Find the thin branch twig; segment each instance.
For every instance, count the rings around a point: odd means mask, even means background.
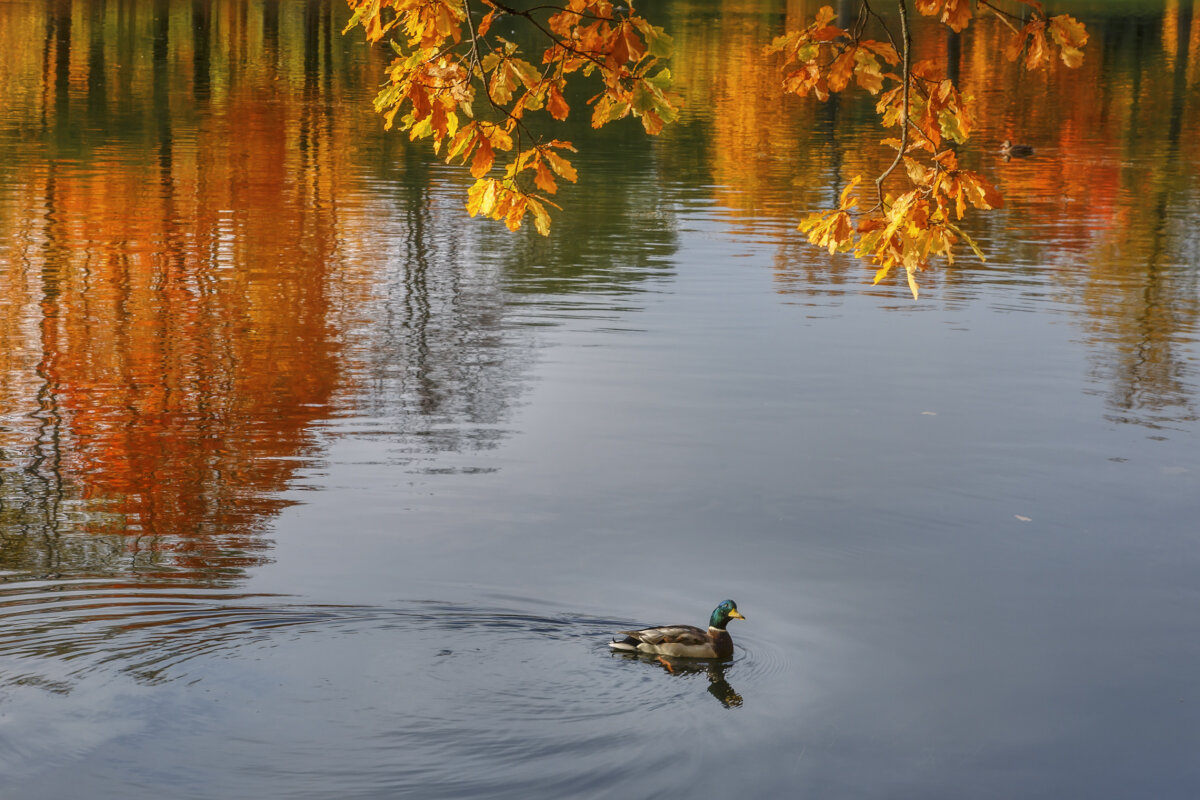
[[[886,180],[900,164],[907,151],[908,143],[910,65],[911,59],[911,35],[908,23],[907,12],[907,0],[898,0],[898,5],[903,46],[902,58],[903,70],[903,79],[902,92],[903,96],[901,136],[900,147],[892,164],[876,179],[876,183],[878,203],[873,210],[886,207],[882,186]]]

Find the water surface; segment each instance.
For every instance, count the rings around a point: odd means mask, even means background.
[[[0,5],[0,793],[18,798],[645,797],[679,791],[876,798],[1194,797],[1200,790],[1197,608],[1200,604],[1199,289],[1198,17],[1191,2],[1069,4],[1093,33],[1083,69],[1027,77],[1004,65],[995,26],[924,39],[930,55],[958,52],[959,80],[979,101],[980,132],[961,158],[994,178],[1009,201],[972,228],[990,259],[924,273],[919,302],[899,283],[869,284],[873,270],[809,247],[794,229],[800,214],[830,200],[852,174],[886,163],[867,103],[845,98],[829,105],[777,99],[761,45],[818,3],[674,2],[654,11],[675,36],[684,119],[651,143],[630,126],[594,133],[572,122],[581,171],[548,240],[464,216],[465,177],[381,129],[369,106],[387,57],[339,33],[348,12],[338,2],[61,0]],[[676,670],[608,653],[609,633],[638,624],[701,622],[725,596],[739,602],[733,661]],[[993,151],[1006,136],[1033,144],[1035,157],[1003,163]]]

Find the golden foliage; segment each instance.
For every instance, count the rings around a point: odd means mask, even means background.
[[[661,63],[672,54],[672,37],[637,14],[633,2],[618,7],[610,0],[569,0],[563,5],[516,9],[495,0],[347,0],[355,12],[346,30],[360,25],[371,42],[389,36],[396,55],[375,105],[389,128],[397,121],[412,139],[431,138],[434,151],[469,168],[475,181],[468,193],[467,212],[499,220],[515,231],[530,213],[539,232],[548,235],[550,197],[558,192],[558,178],[576,182],[577,172],[561,151],[575,151],[570,142],[542,139],[527,126],[526,114],[541,111],[550,122],[563,122],[572,111],[565,97],[568,82],[580,77],[597,80],[600,89],[587,100],[594,129],[633,115],[652,136],[678,117],[679,100],[670,93],[671,72]],[[778,60],[784,92],[825,100],[855,84],[878,98],[876,108],[882,125],[901,132],[882,143],[898,151],[891,166],[875,180],[874,203],[866,204],[856,194],[860,179],[852,181],[836,209],[809,215],[800,226],[814,244],[868,259],[877,266],[876,282],[903,264],[914,297],[918,291],[915,274],[940,255],[952,262],[955,245],[965,244],[982,259],[982,253],[958,225],[968,208],[1000,208],[1003,197],[983,175],[960,168],[953,147],[968,142],[974,125],[971,102],[932,60],[912,62],[907,6],[901,2],[899,39],[868,3],[862,2],[851,28],[839,27],[833,7],[823,6],[807,26],[778,36],[764,51]],[[990,13],[1013,31],[1005,55],[1029,69],[1047,68],[1056,54],[1069,67],[1079,66],[1088,36],[1082,24],[1065,14],[1049,18],[1037,0],[1020,0],[1030,13],[1027,22],[984,0],[914,0],[915,9],[961,33],[978,14]],[[542,38],[543,50],[528,60],[517,44],[491,32],[501,17],[520,19]],[[897,194],[884,190],[893,173],[908,177],[908,187]],[[476,119],[476,101],[482,98],[486,119]],[[871,25],[882,30],[883,37],[864,36]]]
[[[520,227],[526,214],[532,214],[536,230],[547,236],[551,224],[547,206],[558,187],[555,176],[575,183],[577,170],[559,151],[576,151],[570,142],[540,137],[527,125],[526,114],[541,111],[552,121],[562,122],[572,111],[565,97],[568,82],[580,77],[598,80],[601,89],[589,99],[593,128],[631,116],[638,118],[647,133],[656,134],[678,117],[678,100],[670,93],[671,73],[660,63],[671,55],[672,38],[637,14],[632,3],[618,8],[609,0],[570,0],[561,6],[520,10],[489,0],[347,0],[354,12],[346,31],[361,25],[368,40],[374,43],[389,35],[396,57],[388,72],[389,81],[374,100],[389,129],[397,122],[413,140],[431,138],[434,152],[468,166],[476,181],[468,193],[467,212],[502,221],[513,231]],[[544,49],[531,59],[523,58],[519,45],[491,32],[495,20],[506,16],[520,18],[543,39]],[[482,98],[488,120],[476,119],[476,103]],[[496,164],[499,153],[507,154],[504,164]]]
[[[875,180],[873,203],[868,206],[859,195],[863,175],[855,176],[844,189],[837,208],[811,213],[798,225],[813,244],[834,252],[849,252],[876,265],[875,284],[884,279],[895,267],[903,266],[914,299],[920,294],[915,274],[927,268],[931,258],[940,256],[953,263],[955,246],[963,243],[982,260],[985,255],[959,225],[968,208],[987,210],[1001,207],[1004,200],[993,184],[979,173],[960,168],[953,146],[967,143],[974,126],[970,98],[963,95],[938,64],[928,60],[910,63],[910,32],[903,4],[900,8],[902,54],[893,45],[863,38],[867,20],[874,19],[893,43],[897,40],[866,3],[851,30],[834,26],[835,14],[831,6],[822,7],[808,26],[776,38],[765,54],[778,56],[784,90],[802,96],[812,95],[822,100],[848,87],[852,78],[873,95],[880,95],[875,108],[884,127],[900,127],[900,137],[883,139],[883,144],[898,151],[892,165]],[[1023,56],[1027,70],[1051,65],[1054,45],[1066,66],[1079,66],[1088,35],[1082,25],[1067,15],[1048,18],[1038,2],[1025,2],[1033,18],[1019,29],[987,0],[980,0],[975,9],[969,0],[916,0],[915,7],[922,15],[934,16],[958,33],[967,27],[977,10],[991,10],[1015,31],[1005,53],[1011,61]],[[898,194],[885,191],[884,185],[902,164],[909,186]],[[901,65],[900,71],[883,69],[880,58],[890,67]]]

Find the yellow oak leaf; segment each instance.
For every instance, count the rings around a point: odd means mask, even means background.
[[[486,35],[492,24],[497,14],[498,10],[494,8],[484,16],[476,28],[476,35],[481,37]]]
[[[570,162],[558,154],[548,149],[543,151],[543,155],[551,168],[561,177],[571,182],[577,182],[577,172]]]
[[[491,168],[494,162],[494,152],[491,143],[485,138],[480,138],[478,147],[475,151],[471,166],[471,173],[477,180],[487,173]]]
[[[532,198],[527,198],[527,208],[533,214],[535,227],[540,234],[548,237],[550,228],[550,217],[543,204],[537,200]]]
[[[1050,31],[1052,39],[1060,48],[1060,56],[1064,64],[1071,68],[1078,68],[1082,63],[1084,55],[1082,48],[1087,43],[1089,36],[1084,25],[1068,15],[1059,15],[1050,19]]]
[[[946,0],[945,8],[940,19],[956,32],[960,32],[966,28],[972,16],[970,0]]]
[[[557,185],[552,172],[547,167],[544,162],[539,160],[536,167],[535,180],[535,185],[544,191],[553,194],[557,192]]]
[[[556,84],[549,85],[546,107],[548,111],[554,119],[561,121],[567,118],[569,111],[569,106]]]
[[[855,48],[850,48],[841,53],[833,62],[828,71],[827,79],[830,91],[839,92],[847,86],[853,74],[855,63]]]

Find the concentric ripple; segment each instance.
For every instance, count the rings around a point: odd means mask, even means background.
[[[570,786],[604,786],[616,772],[651,788],[656,773],[678,767],[679,753],[648,746],[650,739],[711,724],[711,717],[753,702],[752,687],[784,664],[765,644],[740,636],[737,657],[727,662],[675,662],[670,669],[653,659],[628,659],[606,647],[612,631],[630,627],[630,621],[569,614],[549,615],[432,601],[407,602],[393,607],[315,604],[289,596],[244,593],[180,584],[74,580],[5,584],[0,596],[0,774],[31,780],[46,796],[57,797],[54,767],[84,759],[114,763],[134,757],[187,770],[198,749],[227,764],[228,787],[207,786],[202,796],[238,795],[254,784],[276,796],[375,796],[381,785],[420,790],[421,797],[571,793]],[[112,796],[119,796],[122,772],[113,770]],[[105,797],[104,769],[98,769],[99,797]],[[539,769],[521,768],[533,758]]]

